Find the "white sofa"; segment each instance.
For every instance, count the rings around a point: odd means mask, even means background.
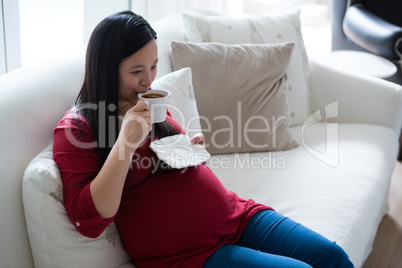
[[[301,145],[293,150],[244,154],[213,155],[214,162],[208,163],[227,188],[245,198],[250,198],[271,206],[280,212],[309,227],[341,245],[349,255],[356,267],[361,267],[370,252],[378,226],[387,210],[388,189],[397,154],[402,117],[402,87],[380,79],[352,74],[330,68],[317,61],[310,61],[310,100],[312,112],[319,111],[304,124],[291,126],[291,134]],[[17,70],[0,77],[0,149],[0,211],[1,215],[0,242],[0,267],[34,267],[34,256],[41,253],[39,248],[31,248],[25,219],[22,192],[22,182],[25,169],[32,159],[52,142],[53,129],[66,110],[70,108],[79,90],[83,78],[84,49],[40,62],[34,65]],[[159,55],[158,78],[172,71],[169,48],[171,40],[185,41],[184,31],[181,14],[177,14],[152,24],[158,33]],[[204,14],[210,14],[204,10],[199,10]],[[259,159],[260,165],[254,165]]]

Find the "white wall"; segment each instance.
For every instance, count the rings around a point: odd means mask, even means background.
[[[203,7],[213,9],[217,11],[233,15],[236,15],[242,12],[243,4],[243,0],[130,0],[130,6],[132,11],[143,16],[147,21],[151,23],[162,18],[189,8],[199,7]]]
[[[0,14],[0,44],[0,75],[7,72],[17,69],[21,66],[20,41],[19,20],[19,1],[13,0],[1,0],[0,10],[2,14]]]
[[[84,4],[83,8],[84,14],[84,28],[83,32],[84,36],[83,41],[86,45],[93,30],[100,21],[109,15],[116,12],[129,9],[129,0],[115,0],[111,1],[107,0],[84,0],[83,4]]]
[[[4,32],[3,15],[2,15],[3,13],[0,7],[0,75],[6,73],[6,62],[5,47]],[[1,7],[2,5],[2,1],[0,1]]]

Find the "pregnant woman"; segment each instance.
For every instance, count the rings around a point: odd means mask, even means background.
[[[129,11],[113,14],[100,22],[91,35],[87,49],[85,78],[74,108],[66,112],[54,131],[54,157],[62,176],[65,206],[68,214],[77,231],[87,237],[98,237],[111,222],[115,221],[125,247],[137,267],[178,267],[183,268],[206,267],[353,267],[347,255],[338,245],[307,228],[276,212],[269,206],[243,199],[225,188],[211,170],[203,164],[183,170],[169,168],[158,160],[156,155],[149,147],[153,140],[185,132],[168,112],[165,122],[153,124],[148,104],[138,99],[138,94],[148,91],[157,73],[158,56],[157,35],[145,19]],[[205,144],[204,136],[200,134],[190,139],[193,144]],[[143,163],[157,163],[148,166]]]

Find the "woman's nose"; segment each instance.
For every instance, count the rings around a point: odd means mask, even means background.
[[[149,86],[152,82],[152,76],[151,72],[147,71],[146,71],[142,73],[144,74],[143,75],[141,79],[141,84],[145,86]]]

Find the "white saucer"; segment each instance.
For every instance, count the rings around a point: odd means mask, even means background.
[[[198,144],[192,145],[189,141],[189,137],[183,134],[179,134],[177,135],[169,136],[155,141],[150,144],[150,148],[157,154],[158,158],[162,160],[166,163],[173,168],[183,168],[191,166],[196,166],[206,161],[210,158],[210,154],[206,151],[202,145]]]

